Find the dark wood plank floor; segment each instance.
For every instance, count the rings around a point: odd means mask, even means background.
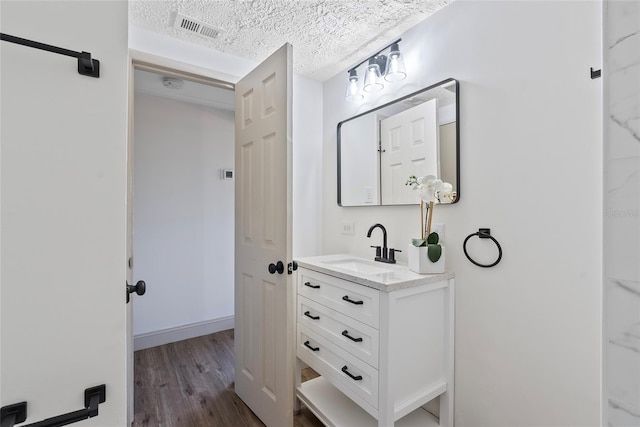
[[[148,426],[157,427],[198,427],[202,426],[221,427],[258,427],[264,425],[234,393],[233,329],[213,334],[134,352],[135,414],[133,426],[138,427]],[[294,419],[294,427],[318,427],[322,425],[308,409],[304,408]],[[303,381],[318,376],[312,370],[306,369],[303,373]]]

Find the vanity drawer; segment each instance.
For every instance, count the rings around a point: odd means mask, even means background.
[[[379,329],[379,291],[375,289],[353,283],[342,279],[305,269],[299,269],[297,289],[299,294],[375,328]]]
[[[330,308],[299,295],[297,305],[297,321],[323,337],[367,363],[374,368],[378,368],[379,331],[354,319],[344,315]]]
[[[360,360],[351,355],[302,325],[298,324],[297,333],[297,356],[342,391],[355,400],[359,398],[374,408],[378,409],[378,371]]]

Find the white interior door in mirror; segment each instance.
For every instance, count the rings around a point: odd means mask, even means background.
[[[437,99],[433,99],[380,121],[381,167],[381,196],[382,204],[406,204],[417,203],[419,199],[417,193],[405,184],[410,175],[422,176],[429,174],[440,177],[438,108]]]

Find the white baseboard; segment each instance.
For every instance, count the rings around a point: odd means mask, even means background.
[[[134,351],[140,350],[170,343],[183,340],[197,337],[234,328],[234,315],[226,317],[199,322],[147,333],[136,335],[134,337]]]

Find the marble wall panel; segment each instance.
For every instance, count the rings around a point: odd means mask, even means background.
[[[604,327],[604,424],[615,427],[640,426],[640,1],[605,1],[604,44],[605,57],[603,75],[605,111],[604,156],[604,226]]]

